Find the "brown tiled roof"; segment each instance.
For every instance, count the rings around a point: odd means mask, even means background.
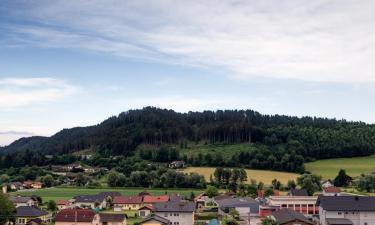
[[[67,200],[57,200],[56,204],[59,205],[68,205],[71,203]]]
[[[146,203],[153,203],[164,202],[168,202],[169,200],[169,196],[167,195],[163,195],[161,196],[144,196],[143,198],[143,202]]]
[[[94,218],[95,214],[95,213],[93,210],[89,209],[64,209],[57,213],[55,220],[57,222],[76,222],[74,221],[81,222],[92,222]]]
[[[326,187],[328,188],[324,188],[324,191],[327,193],[340,193],[341,192],[341,188],[339,187]]]
[[[124,221],[125,218],[127,218],[127,215],[125,214],[107,213],[101,213],[99,214],[100,222],[120,222]]]
[[[141,204],[142,202],[142,198],[143,200],[142,196],[115,196],[114,201],[113,199],[113,204]]]
[[[310,221],[301,213],[288,209],[281,209],[272,213],[272,215],[276,220],[278,223],[279,224],[283,224],[295,221],[297,220],[298,221],[304,222],[308,224],[314,224],[314,223]]]

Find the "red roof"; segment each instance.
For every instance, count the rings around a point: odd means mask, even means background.
[[[113,204],[141,204],[142,202],[142,196],[115,196],[114,201],[113,199]]]
[[[143,201],[145,203],[152,203],[167,202],[169,201],[169,196],[167,195],[162,195],[160,196],[144,196]]]
[[[56,204],[57,202],[57,205],[70,205],[70,202],[67,200],[57,200]]]
[[[341,192],[341,188],[339,187],[326,187],[325,189],[324,187],[324,192],[329,193],[340,193]]]
[[[64,209],[57,213],[55,217],[55,221],[58,222],[92,222],[94,218],[95,214],[95,213],[93,210],[89,209]]]

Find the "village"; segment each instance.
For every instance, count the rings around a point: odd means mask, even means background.
[[[370,225],[375,224],[375,197],[363,196],[342,192],[341,188],[333,186],[332,182],[326,181],[322,185],[322,192],[312,196],[304,189],[294,189],[283,195],[276,190],[273,195],[266,197],[262,191],[258,191],[258,196],[254,198],[248,197],[241,197],[230,191],[214,194],[208,190],[199,194],[192,199],[176,194],[153,195],[145,190],[133,196],[125,196],[115,191],[101,192],[94,195],[78,195],[70,199],[56,200],[56,209],[53,211],[40,208],[41,203],[37,196],[23,196],[17,192],[8,198],[16,208],[16,214],[15,225],[37,225],[48,224],[65,225],[69,224],[80,225],[125,225],[129,224],[150,225],[187,225],[202,224],[215,225],[222,224],[271,225],[275,224],[286,225],[294,224],[305,225]],[[13,183],[15,189],[18,184],[25,188],[25,184],[35,188],[41,188],[38,183]]]

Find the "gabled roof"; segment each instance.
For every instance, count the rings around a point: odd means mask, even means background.
[[[314,223],[308,220],[303,214],[292,210],[286,209],[281,209],[272,213],[272,215],[276,220],[278,223],[279,224],[283,224],[295,221],[300,221],[304,222],[308,224],[312,224],[313,225]]]
[[[153,203],[164,202],[168,202],[169,200],[169,196],[167,195],[162,195],[160,196],[144,196],[143,198],[143,202],[146,203]]]
[[[249,207],[251,212],[254,213],[258,213],[259,211],[259,206],[261,204],[257,201],[253,199],[248,197],[243,197],[245,198],[228,198],[216,201],[219,207],[222,208],[226,208],[245,207]]]
[[[31,197],[27,197],[17,196],[15,197],[10,197],[9,200],[13,203],[15,204],[20,203],[26,203],[31,200],[33,199]]]
[[[359,196],[322,196],[322,195],[318,197],[316,206],[317,205],[321,206],[324,210],[331,211],[375,211],[375,197]]]
[[[292,189],[291,191],[290,189],[289,195],[294,196],[309,196],[309,195],[306,189]]]
[[[146,223],[148,221],[153,220],[163,223],[161,224],[169,225],[170,223],[170,221],[169,220],[159,216],[155,215],[153,216],[151,216],[147,218],[140,222],[140,224]]]
[[[324,192],[329,193],[339,193],[341,192],[341,188],[340,187],[336,187],[332,186],[333,187],[329,187],[323,188]]]
[[[56,204],[59,205],[70,205],[70,201],[68,200],[57,200]]]
[[[80,196],[75,196],[74,198],[76,202],[91,203],[98,202],[102,202],[105,198],[104,196],[94,195],[78,195]]]
[[[34,206],[21,206],[16,209],[17,213],[16,214],[17,217],[39,217],[45,215],[49,214],[48,213]]]
[[[152,211],[153,209],[154,208],[150,205],[146,205],[138,209],[141,210],[148,210]]]
[[[55,221],[58,222],[92,222],[94,218],[95,214],[95,213],[93,210],[89,209],[64,209],[57,213],[55,217]]]
[[[353,222],[351,220],[344,218],[327,218],[326,220],[328,225],[353,225]]]
[[[142,202],[143,197],[141,196],[115,196],[113,200],[113,204],[141,204]]]
[[[127,216],[126,214],[107,213],[101,213],[99,214],[100,222],[120,222],[124,221]]]
[[[156,203],[153,205],[155,213],[156,212],[191,212],[195,211],[195,203],[193,202],[167,202],[165,203]]]

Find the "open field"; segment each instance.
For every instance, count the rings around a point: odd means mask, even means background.
[[[366,174],[373,172],[375,172],[375,155],[363,157],[345,158],[340,158],[334,159],[320,160],[313,162],[305,164],[305,168],[312,173],[320,175],[325,179],[332,179],[336,177],[340,169],[345,169],[348,175],[353,176],[353,177],[358,176],[363,173]]]
[[[284,184],[286,184],[288,180],[295,180],[299,175],[294,173],[282,172],[274,171],[258,170],[246,169],[246,170],[248,178],[247,184],[248,182],[249,184],[251,179],[255,179],[257,182],[261,181],[266,184],[271,184],[272,180],[276,178]],[[214,173],[215,168],[211,167],[188,167],[183,170],[185,173],[196,172],[203,175],[207,181],[209,181],[210,175]]]
[[[100,192],[104,192],[115,191],[119,192],[123,195],[136,195],[140,192],[145,190],[153,194],[158,195],[165,194],[166,192],[169,194],[174,193],[178,193],[185,196],[189,197],[192,191],[196,194],[203,192],[205,190],[193,189],[155,189],[133,188],[120,188],[122,189],[114,188],[100,188],[96,189],[78,188],[64,188],[56,187],[54,188],[50,188],[35,190],[36,189],[14,192],[13,191],[12,195],[17,195],[17,194],[25,196],[37,195],[41,197],[44,202],[51,200],[70,199],[77,195],[85,195],[96,194]]]

